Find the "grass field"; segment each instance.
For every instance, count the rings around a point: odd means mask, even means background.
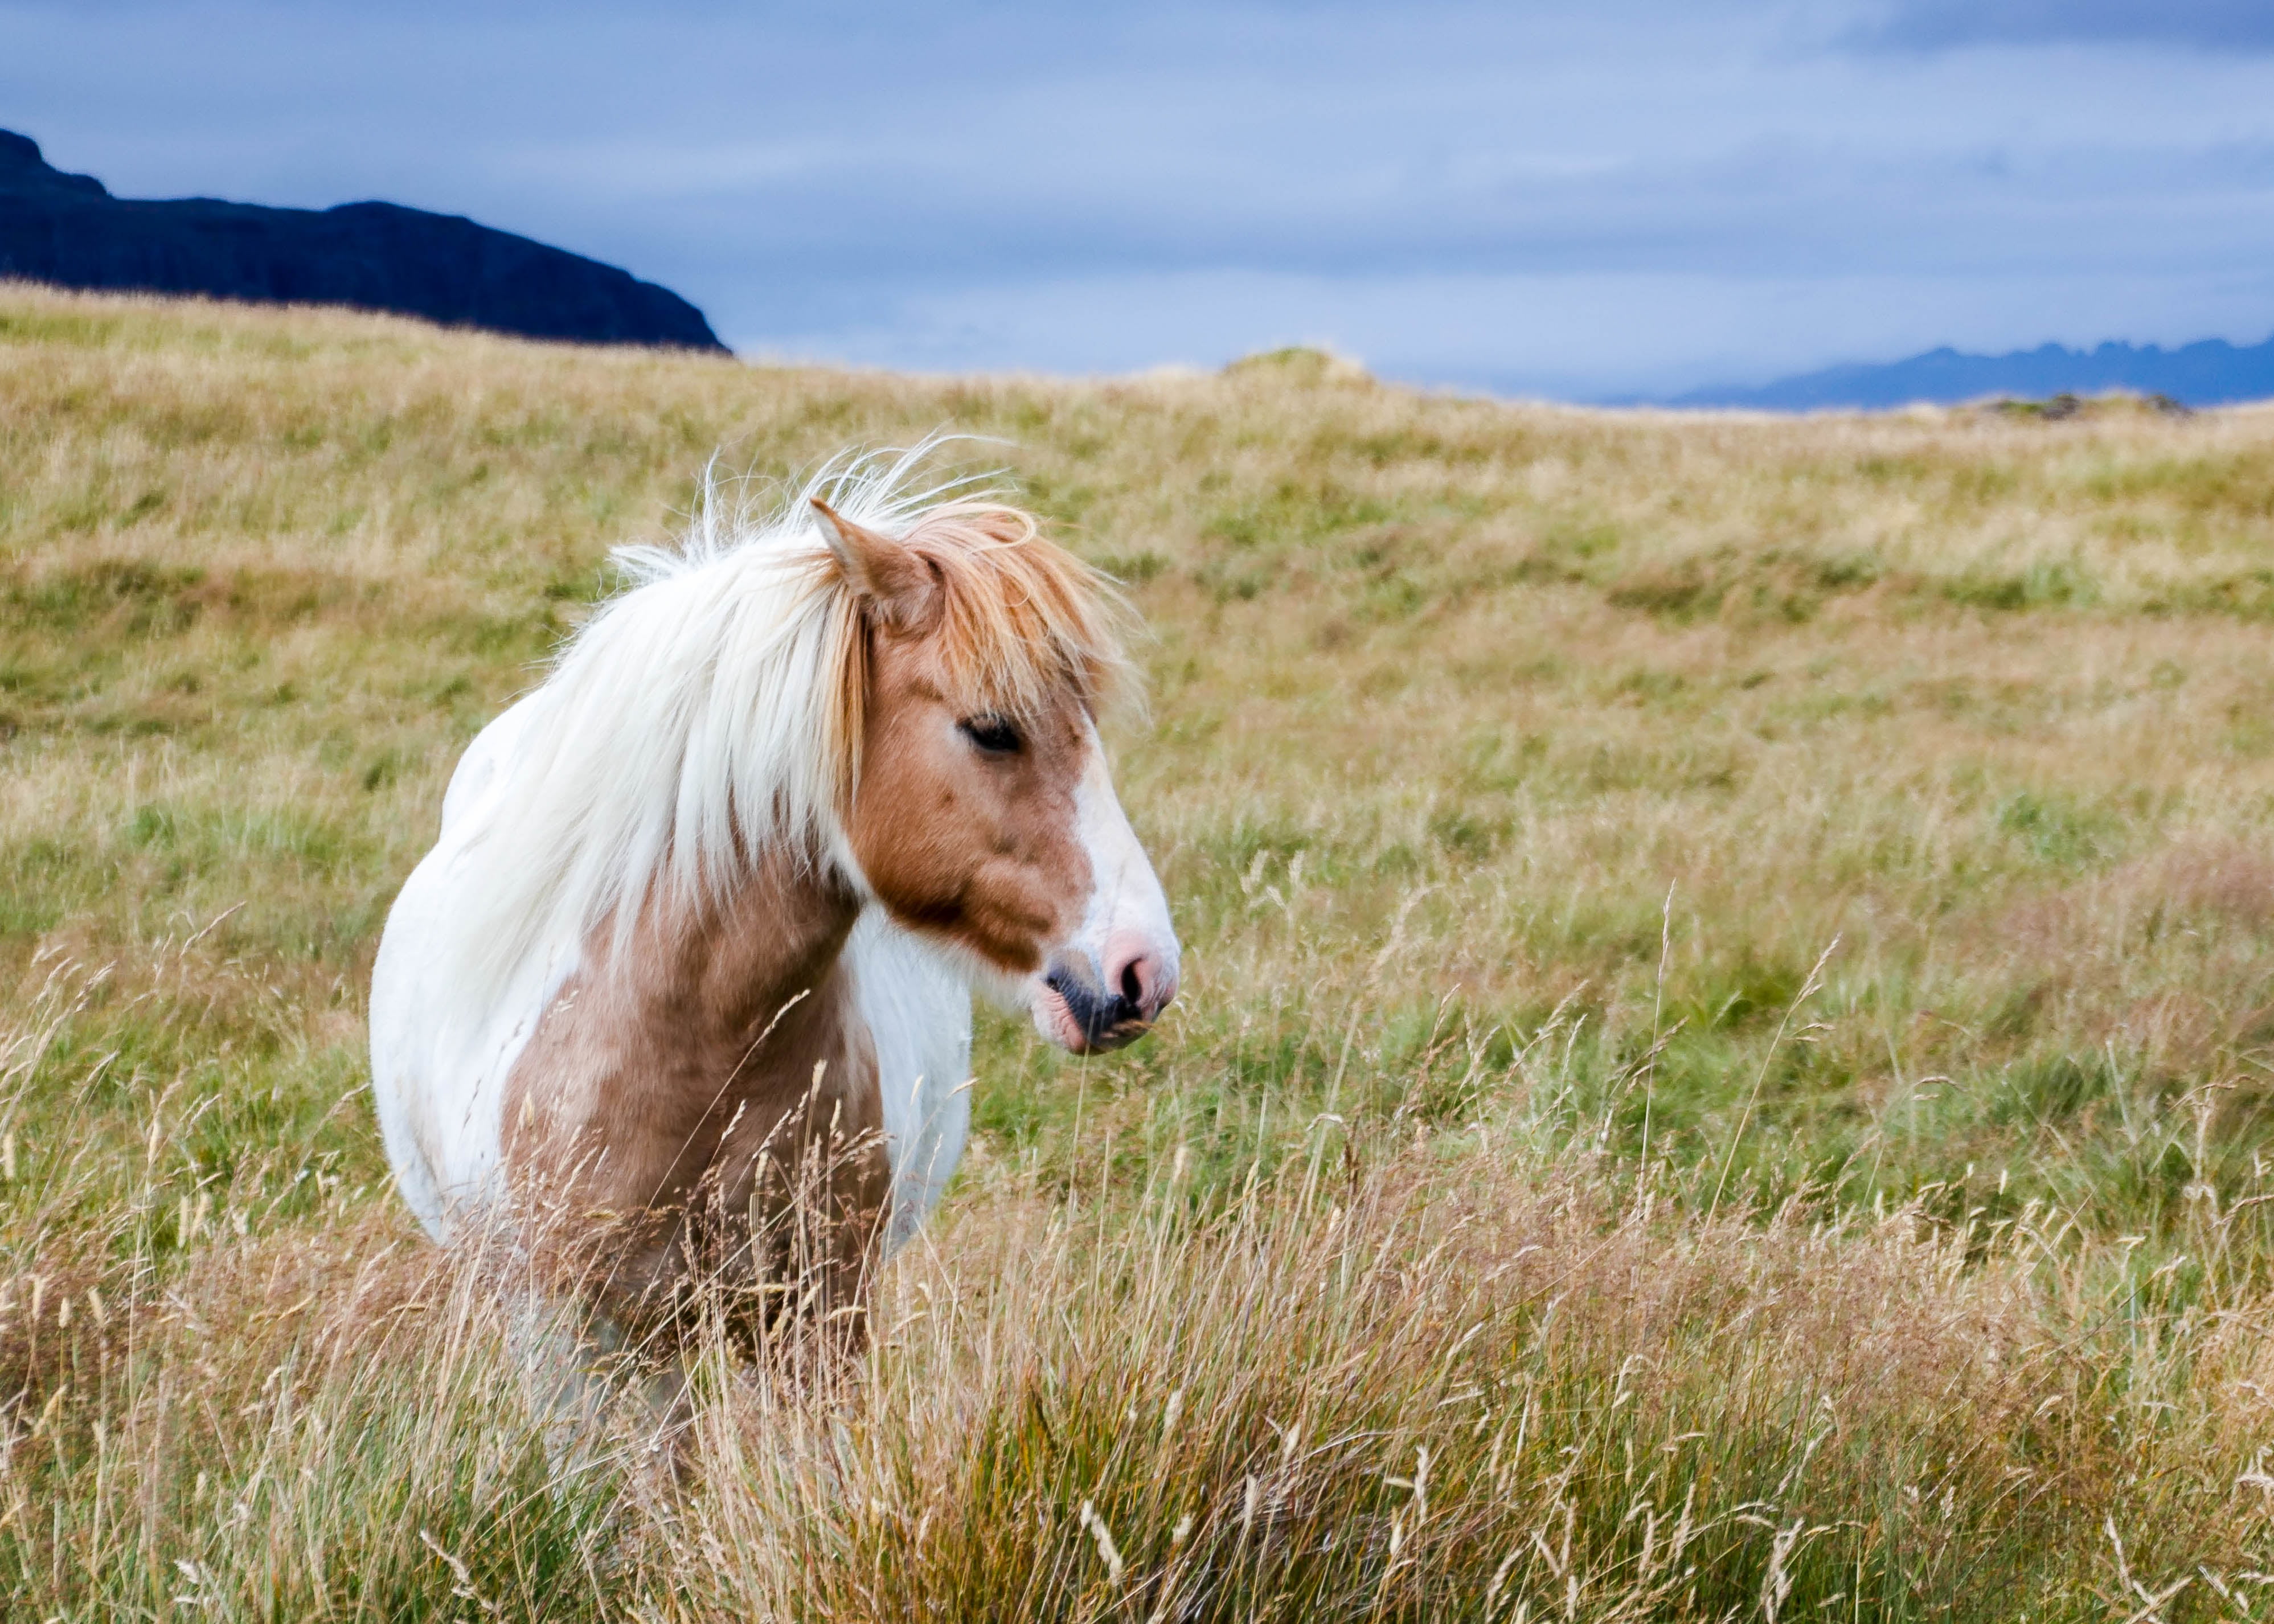
[[[2274,1616],[2274,409],[2169,417],[2111,402],[2060,422],[1982,410],[1796,421],[1501,406],[1406,393],[1302,352],[1200,375],[1093,383],[911,379],[525,344],[371,318],[66,296],[0,287],[0,1593],[21,1619],[2212,1619]],[[429,840],[454,756],[607,586],[606,547],[672,531],[712,455],[762,480],[943,428],[968,432],[1069,545],[1120,576],[1147,620],[1150,717],[1115,739],[1124,797],[1167,883],[1186,946],[1186,994],[1150,1041],[1079,1064],[983,1015],[975,1147],[937,1225],[884,1281],[880,1338],[858,1372],[808,1380],[712,1368],[684,1483],[618,1453],[556,1471],[485,1304],[441,1270],[391,1198],[364,1086],[363,988],[391,892]]]

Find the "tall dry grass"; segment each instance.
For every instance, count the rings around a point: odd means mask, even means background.
[[[1507,1117],[1453,1134],[1357,1133],[1315,1123],[1310,1151],[1214,1196],[1193,1189],[1192,1157],[1172,1154],[1135,1187],[1073,1199],[1036,1175],[994,1178],[886,1278],[873,1342],[853,1366],[745,1362],[722,1331],[697,1341],[692,1432],[670,1455],[634,1396],[565,1452],[539,1380],[516,1365],[497,1298],[365,1200],[343,1198],[298,1226],[258,1232],[219,1199],[159,1248],[132,1238],[155,1182],[109,1214],[51,1206],[17,1213],[4,1325],[11,1406],[0,1476],[0,1581],[24,1617],[1555,1618],[2260,1616],[2274,1515],[2264,1449],[2269,1304],[2225,1267],[2230,1215],[2205,1214],[2208,1287],[2185,1312],[2112,1303],[2089,1282],[2093,1262],[2051,1214],[1987,1235],[1899,1212],[1696,1211]],[[1570,1058],[1550,1037],[1521,1059],[1543,1090]]]
[[[899,379],[515,343],[390,320],[0,290],[0,961],[13,987],[0,1046],[0,1589],[22,1617],[2263,1618],[2270,1571],[2269,1110],[2274,415],[2241,410],[2175,420],[2112,406],[2059,424],[1969,410],[1803,422],[1508,407],[1413,395],[1294,354],[1201,376],[1091,383]],[[394,1207],[362,1093],[361,995],[385,902],[426,840],[450,760],[605,586],[605,545],[666,530],[714,447],[762,477],[943,427],[976,432],[1061,535],[1122,577],[1149,621],[1153,725],[1118,739],[1126,801],[1165,874],[1191,958],[1188,995],[1154,1041],[1110,1062],[1066,1063],[1000,1021],[982,1030],[978,1140],[940,1223],[884,1281],[877,1342],[851,1371],[708,1363],[677,1482],[632,1409],[564,1455],[482,1293],[442,1271]]]

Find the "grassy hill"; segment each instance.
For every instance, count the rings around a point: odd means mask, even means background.
[[[524,344],[373,318],[69,296],[0,291],[0,1592],[24,1618],[2267,1618],[2274,1605],[2274,410],[2166,417],[2112,404],[2059,422],[1963,411],[1797,421],[1506,407],[1410,394],[1299,351],[1200,376],[1097,383],[914,379]],[[1148,620],[1151,721],[1116,738],[1125,800],[1163,873],[1187,946],[1187,993],[1159,1034],[1126,1055],[1075,1064],[983,1017],[976,1148],[935,1233],[884,1282],[879,1344],[855,1373],[712,1372],[683,1482],[629,1459],[557,1470],[479,1297],[440,1273],[393,1202],[364,1089],[363,988],[391,892],[429,840],[454,756],[607,586],[605,548],[673,530],[709,458],[763,480],[942,428],[975,433],[1063,540],[1119,575]]]

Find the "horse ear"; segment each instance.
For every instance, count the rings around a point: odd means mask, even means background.
[[[928,625],[937,606],[938,582],[930,566],[911,548],[899,541],[850,522],[816,497],[810,503],[822,520],[822,536],[847,585],[884,620],[903,631],[917,631]]]

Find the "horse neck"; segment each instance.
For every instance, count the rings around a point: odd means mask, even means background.
[[[840,958],[862,904],[846,884],[788,855],[762,856],[725,898],[695,914],[651,906],[624,943],[611,946],[603,929],[540,1019],[506,1085],[502,1146],[509,1172],[557,1186],[572,1178],[603,1205],[630,1211],[673,1199],[722,1154],[730,1124],[755,1147],[802,1102],[818,1105],[816,1066],[823,1066],[830,1096],[862,1089],[860,1058],[867,1048]]]
[[[706,1186],[729,1217],[749,1214],[764,1157],[781,1166],[815,1145],[860,1152],[827,1182],[847,1222],[836,1266],[854,1270],[887,1198],[874,1058],[840,957],[862,903],[850,889],[804,863],[762,859],[727,898],[694,917],[674,920],[654,909],[615,951],[598,942],[545,1014],[508,1080],[501,1147],[508,1175],[524,1195],[553,1207],[535,1244],[539,1264],[564,1282],[605,1280],[601,1298],[613,1312],[634,1314],[690,1267],[680,1215]],[[580,1212],[615,1216],[599,1229],[559,1220]],[[605,1267],[584,1246],[598,1238]]]
[[[814,863],[780,852],[759,856],[744,880],[720,901],[686,918],[644,921],[625,971],[629,993],[653,1013],[719,1037],[740,1034],[770,1049],[772,1037],[789,1038],[827,1013],[824,992],[831,981],[862,903],[847,885]],[[766,1056],[754,1053],[749,1063],[764,1065]]]

